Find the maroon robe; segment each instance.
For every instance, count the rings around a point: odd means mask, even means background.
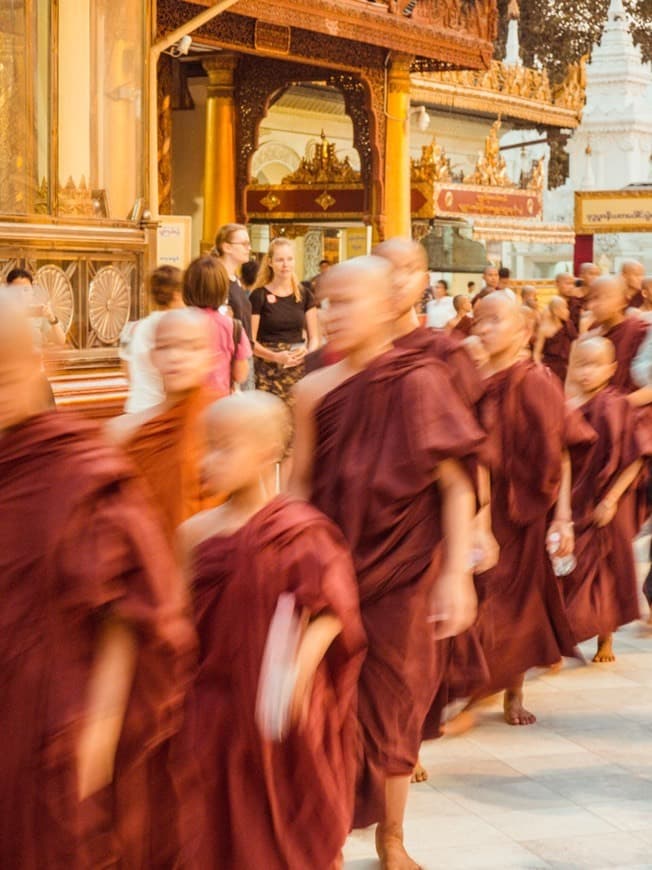
[[[641,308],[645,301],[645,299],[641,290],[637,290],[628,300],[628,307],[635,308]]]
[[[578,336],[578,331],[571,319],[562,323],[558,331],[552,336],[545,340],[542,351],[542,363],[550,369],[560,380],[564,384],[566,380],[571,347]]]
[[[312,506],[283,496],[275,498],[236,533],[205,539],[194,551],[193,598],[201,651],[199,672],[189,699],[185,735],[201,770],[201,790],[206,818],[196,870],[286,870],[290,868],[331,869],[350,830],[353,807],[357,750],[356,687],[365,646],[351,557],[339,530]],[[314,617],[328,610],[340,619],[344,628],[329,649],[316,674],[307,721],[302,730],[293,729],[282,743],[262,739],[255,720],[257,690],[267,633],[280,593],[293,592],[297,606]]]
[[[436,576],[436,556],[442,536],[440,498],[433,476],[439,462],[448,458],[465,459],[476,452],[484,436],[454,390],[446,366],[417,348],[396,348],[379,357],[363,371],[344,381],[323,398],[316,411],[316,440],[311,500],[340,526],[352,549],[358,581],[362,615],[369,646],[360,681],[359,713],[364,749],[354,826],[365,826],[381,818],[384,805],[384,781],[389,776],[409,776],[417,760],[423,723],[436,689],[435,642],[428,620],[429,598]]]
[[[637,531],[634,486],[620,499],[616,515],[606,527],[598,528],[593,521],[594,509],[607,494],[621,473],[641,457],[643,448],[637,436],[635,412],[623,395],[613,388],[605,388],[581,408],[585,419],[597,433],[597,439],[590,445],[578,445],[570,450],[573,473],[572,499],[577,565],[572,575],[562,580],[569,618],[577,642],[608,634],[639,617],[637,578],[632,543]]]
[[[453,328],[451,333],[453,336],[462,340],[470,335],[473,327],[473,318],[468,315],[464,315],[460,320]]]
[[[617,366],[617,370],[611,381],[612,386],[627,394],[637,390],[638,386],[633,380],[631,374],[631,367],[641,345],[645,339],[650,325],[647,321],[637,316],[628,316],[620,323],[614,326],[603,334],[614,344]]]
[[[338,362],[343,358],[341,354],[332,350],[328,343],[321,347],[307,354],[304,361],[306,375],[324,367],[329,366]]]
[[[31,419],[3,434],[0,443],[0,556],[2,691],[0,790],[0,866],[17,870],[86,870],[90,867],[118,866],[135,870],[171,866],[179,850],[174,810],[161,822],[154,795],[169,789],[174,771],[165,767],[164,741],[177,728],[194,649],[193,629],[184,614],[186,598],[166,540],[150,512],[145,496],[124,459],[100,440],[93,425],[65,414],[47,413]],[[79,806],[77,795],[76,748],[83,720],[98,631],[108,613],[131,625],[138,639],[136,671],[116,760],[114,784]],[[160,766],[150,769],[155,757]]]
[[[418,350],[433,359],[438,360],[445,364],[453,387],[466,406],[470,408],[476,404],[483,392],[483,386],[482,381],[472,360],[461,340],[442,331],[435,330],[425,327],[418,327],[411,332],[394,340],[394,346],[398,348]]]
[[[570,319],[578,333],[580,326],[581,318],[583,313],[586,309],[587,305],[585,297],[570,296],[565,297],[569,307]]]
[[[480,419],[488,434],[486,460],[491,476],[492,531],[500,547],[498,566],[481,576],[488,597],[479,613],[478,626],[491,677],[483,693],[488,694],[512,686],[518,676],[534,666],[548,666],[574,653],[574,640],[565,612],[560,588],[546,552],[546,537],[550,513],[557,499],[561,475],[562,454],[564,447],[593,437],[586,427],[567,428],[563,393],[558,379],[542,366],[523,360],[492,376],[486,383],[486,391],[480,405]]]

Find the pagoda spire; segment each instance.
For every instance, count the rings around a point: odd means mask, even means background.
[[[518,0],[510,0],[508,8],[508,19],[509,17],[506,51],[504,62],[505,66],[522,66],[522,60],[520,54],[519,28],[520,10]]]

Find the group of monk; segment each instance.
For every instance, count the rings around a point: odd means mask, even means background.
[[[522,699],[525,673],[579,656],[578,643],[597,636],[596,662],[613,660],[612,633],[640,616],[632,543],[644,519],[652,385],[635,383],[631,368],[649,329],[628,279],[582,271],[579,282],[559,276],[559,297],[544,318],[546,336],[514,292],[485,286],[469,312],[470,332],[421,327],[416,311],[428,274],[423,246],[399,237],[379,244],[373,254],[331,267],[319,280],[328,345],[296,389],[293,421],[280,399],[254,391],[219,397],[206,386],[215,355],[209,319],[195,308],[170,310],[159,319],[151,356],[163,382],[165,401],[146,412],[115,419],[103,429],[43,405],[40,362],[23,306],[0,289],[0,564],[3,715],[0,719],[0,866],[18,870],[118,868],[196,868],[200,870],[335,870],[342,867],[342,847],[351,828],[376,824],[376,847],[383,870],[415,870],[402,840],[406,803],[422,740],[468,728],[478,702],[503,691],[505,722],[523,726],[536,721]],[[564,368],[544,365],[554,319],[572,322]],[[278,467],[293,442],[288,492],[278,493]],[[565,357],[561,339],[552,350]]]

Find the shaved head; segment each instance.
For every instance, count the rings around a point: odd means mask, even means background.
[[[481,340],[489,356],[490,364],[498,370],[512,364],[518,357],[530,336],[529,327],[520,303],[503,291],[496,291],[480,300],[475,309],[473,331]]]
[[[250,444],[256,443],[262,447],[270,446],[281,459],[291,436],[291,423],[289,411],[282,400],[267,392],[252,390],[223,398],[212,405],[207,412],[209,432],[214,434],[227,429],[238,433],[240,437],[246,438]]]
[[[211,323],[209,319],[203,311],[196,308],[187,307],[166,311],[160,318],[156,325],[155,336],[171,330],[181,330],[187,334],[191,334],[210,339],[211,329]]]
[[[613,323],[615,319],[623,317],[627,304],[627,290],[625,282],[620,276],[605,275],[596,279],[591,285],[588,297],[588,303],[595,322],[598,325]]]
[[[379,257],[389,260],[409,258],[415,260],[422,269],[427,270],[428,266],[427,254],[423,245],[419,242],[407,237],[394,237],[377,244],[373,249],[373,255]]]
[[[326,289],[326,296],[329,287],[336,283],[347,281],[365,285],[367,289],[373,292],[377,291],[389,294],[391,290],[391,266],[386,258],[374,255],[353,258],[331,267],[320,278],[321,286]]]

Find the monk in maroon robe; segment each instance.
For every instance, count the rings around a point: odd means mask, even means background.
[[[573,544],[570,502],[570,466],[564,447],[587,437],[586,426],[576,432],[566,429],[564,397],[559,381],[546,369],[520,357],[525,331],[518,305],[500,292],[478,303],[474,331],[482,341],[490,357],[490,371],[485,384],[486,390],[480,404],[480,419],[488,436],[486,459],[490,469],[492,529],[500,547],[499,563],[483,578],[489,601],[480,612],[478,625],[491,676],[483,695],[505,689],[505,719],[509,724],[520,725],[534,723],[535,717],[523,707],[523,676],[530,667],[551,665],[574,652],[574,641],[564,610],[562,595],[546,552],[546,536],[554,532],[560,538],[559,556],[572,552]]]
[[[645,270],[643,266],[640,262],[633,260],[622,262],[621,269],[621,275],[625,285],[625,290],[628,307],[638,309],[642,307],[644,303],[644,296],[642,290],[643,283],[645,276]]]
[[[157,324],[152,361],[161,374],[166,397],[164,403],[137,414],[126,414],[108,423],[108,432],[134,463],[147,483],[154,509],[158,511],[171,540],[180,523],[199,511],[220,503],[221,497],[207,492],[201,473],[201,462],[206,448],[205,411],[220,395],[205,385],[215,363],[210,321],[197,309],[178,309],[166,313]]]
[[[292,484],[297,494],[309,494],[312,502],[340,526],[353,551],[363,619],[369,646],[360,681],[359,714],[363,750],[354,826],[380,822],[375,837],[382,867],[415,867],[402,846],[402,824],[411,773],[417,759],[422,726],[434,692],[435,637],[457,634],[472,623],[476,609],[469,559],[474,498],[472,484],[460,461],[474,454],[484,437],[452,386],[447,367],[418,347],[387,349],[391,335],[391,273],[385,260],[368,256],[333,267],[322,278],[329,298],[328,331],[332,344],[348,355],[342,362],[314,373],[298,384],[296,409],[297,433]]]
[[[613,344],[601,337],[585,337],[578,344],[573,355],[573,377],[578,389],[574,402],[580,407],[585,419],[597,434],[596,440],[591,445],[578,445],[570,450],[573,478],[572,503],[576,537],[575,550],[577,565],[571,576],[564,578],[563,585],[569,617],[577,643],[598,635],[598,648],[594,661],[613,661],[612,633],[619,627],[639,618],[638,589],[632,543],[637,531],[633,484],[640,472],[644,447],[638,436],[634,410],[623,394],[607,385],[616,370]]]
[[[541,362],[546,366],[560,379],[561,383],[565,383],[572,344],[578,338],[578,332],[570,316],[568,301],[560,296],[555,296],[551,300],[546,311],[541,319],[535,343],[533,357],[536,362]]]
[[[400,348],[420,350],[423,354],[446,364],[452,385],[465,405],[473,412],[483,392],[482,380],[477,366],[459,337],[419,326],[416,314],[416,306],[427,269],[427,259],[422,245],[410,239],[396,237],[381,243],[373,251],[392,265],[394,329],[393,345]],[[433,681],[434,701],[426,721],[424,737],[431,738],[440,735],[440,720],[443,707],[459,697],[468,697],[484,683],[487,672],[481,647],[473,627],[457,638],[442,638],[437,642],[435,677]],[[498,555],[498,548],[492,535],[489,510],[479,510],[474,524],[472,550],[482,554],[475,566],[477,570],[487,570],[495,565]],[[484,469],[470,468],[476,488],[485,490],[480,498],[488,492],[484,483]],[[419,764],[414,771],[414,781],[423,781],[428,778],[427,771]],[[455,296],[454,301],[456,310],[461,312],[467,310],[463,302],[469,297]]]
[[[205,820],[196,870],[286,870],[290,868],[335,869],[351,824],[356,772],[357,727],[356,708],[357,683],[365,646],[352,561],[340,531],[322,514],[308,504],[283,496],[273,497],[275,463],[282,458],[290,430],[284,403],[271,395],[252,392],[220,401],[209,413],[210,451],[206,459],[206,473],[216,487],[230,495],[226,504],[190,519],[180,530],[191,574],[193,600],[201,651],[199,670],[187,707],[185,744],[200,765],[200,792]],[[257,707],[266,640],[280,595],[294,595],[293,608],[306,627],[297,654],[292,719],[281,736],[262,733]]]
[[[172,802],[162,829],[151,783],[172,796],[180,769],[168,764],[165,741],[177,728],[194,649],[193,630],[184,615],[186,596],[168,546],[129,465],[101,440],[93,425],[61,413],[43,412],[39,360],[32,349],[29,323],[0,296],[0,584],[1,590],[0,645],[3,654],[0,785],[0,866],[20,870],[86,870],[90,867],[171,868],[182,854],[176,828],[178,810]]]

